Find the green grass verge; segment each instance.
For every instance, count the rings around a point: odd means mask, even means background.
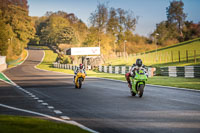
[[[51,71],[62,72],[70,74],[73,74],[73,71],[71,70],[64,69],[62,70],[57,68],[53,68],[53,62],[55,62],[58,55],[56,54],[58,53],[55,53],[51,50],[43,46],[42,48],[45,48],[44,52],[45,50],[45,56],[42,63],[36,66],[38,68]]]
[[[194,89],[200,90],[200,78],[192,78],[176,77],[160,76],[156,76],[148,78],[147,84],[158,85],[168,86],[175,87],[183,88]],[[99,77],[104,78],[115,79],[119,80],[126,81],[125,76],[126,75],[116,74],[100,73],[95,72],[91,71],[89,71],[88,74],[88,76]]]
[[[160,76],[156,76],[149,78],[147,82],[147,84],[159,85],[168,86],[176,87],[181,88],[195,89],[200,90],[200,78],[192,78],[176,77]]]
[[[158,76],[153,76],[155,77],[150,77],[147,82],[147,84],[159,85],[168,86],[184,88],[197,89],[199,89],[200,91],[200,78],[192,78],[176,77]],[[45,50],[45,57],[42,63],[38,66],[37,67],[41,69],[45,69],[45,70],[61,72],[69,74],[73,74],[75,73],[71,70],[55,68],[52,67],[52,63],[56,60],[57,54],[50,50]],[[88,76],[113,79],[126,81],[125,76],[125,75],[118,74],[114,74],[104,73],[92,71],[87,71],[87,76]]]
[[[70,124],[59,123],[51,121],[41,119],[37,118],[27,117],[16,116],[0,115],[0,132],[3,133],[89,133],[89,132],[78,127]]]
[[[20,64],[24,61],[28,54],[27,50],[24,50],[21,56],[21,59],[15,62],[8,65],[8,68],[11,68],[16,66]]]
[[[0,74],[0,79],[2,79],[3,80],[11,83],[11,81],[6,78],[1,72]]]

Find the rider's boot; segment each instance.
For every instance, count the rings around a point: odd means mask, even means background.
[[[131,90],[132,87],[131,82],[128,82],[128,86]]]

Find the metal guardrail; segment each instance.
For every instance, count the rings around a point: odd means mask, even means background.
[[[6,69],[7,67],[6,60],[6,56],[0,56],[0,72]]]
[[[131,66],[99,66],[98,70],[101,72],[109,73],[118,74],[125,74],[129,72],[131,68]],[[151,77],[155,75],[154,71],[155,73],[155,68],[147,67],[148,71],[149,78],[150,77]]]
[[[200,66],[190,66],[178,67],[174,66],[170,66],[168,67],[163,67],[159,68],[161,69],[161,75],[163,76],[178,77],[194,78],[200,78]]]
[[[170,66],[168,67],[162,67],[160,68],[161,74],[161,76],[180,77],[193,78],[195,77],[200,78],[200,66],[188,66],[182,67]],[[98,69],[101,72],[116,74],[124,74],[128,72],[131,68],[131,66],[99,66]],[[77,66],[76,66],[69,64],[61,64],[56,62],[52,64],[54,68],[68,69],[75,70]],[[151,77],[155,75],[155,68],[148,67],[148,73],[149,77]]]
[[[98,69],[100,72],[110,73],[115,74],[126,74],[131,68],[131,66],[99,66]],[[53,64],[54,69],[55,68],[68,69],[75,70],[77,66],[75,66],[71,64],[62,64],[55,62]],[[149,66],[148,71],[148,73],[149,77],[153,76],[155,71],[155,68],[150,68]]]

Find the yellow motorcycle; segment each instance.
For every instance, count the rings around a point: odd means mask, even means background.
[[[85,74],[82,70],[78,72],[75,78],[75,83],[74,81],[75,85],[75,88],[79,88],[80,89],[84,80],[86,75]]]

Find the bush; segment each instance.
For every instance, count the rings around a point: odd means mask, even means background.
[[[64,56],[63,60],[63,64],[71,64],[71,58],[70,57],[66,55],[67,56]]]

